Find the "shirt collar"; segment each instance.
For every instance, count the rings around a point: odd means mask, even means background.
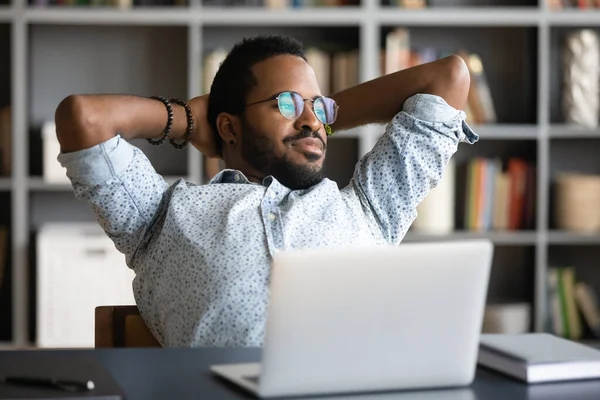
[[[224,169],[215,175],[209,182],[209,184],[228,183],[253,184],[259,184],[251,181],[245,176],[245,174],[238,170],[232,169]],[[266,187],[270,186],[274,181],[277,181],[271,174],[263,179],[262,185]]]
[[[215,175],[209,182],[209,184],[229,183],[230,184],[249,184],[260,185],[266,187],[276,186],[285,192],[290,192],[291,190],[280,183],[276,178],[271,175],[267,176],[263,179],[261,184],[249,181],[248,179],[241,171],[233,169],[224,169]],[[315,187],[325,183],[326,179],[311,188],[306,190],[301,190],[295,191],[301,194],[311,190]]]
[[[232,169],[224,169],[215,175],[209,182],[209,184],[228,183],[244,183],[249,184],[251,183],[247,178],[241,171]]]

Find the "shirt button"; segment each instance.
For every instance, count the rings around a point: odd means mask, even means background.
[[[241,178],[240,177],[238,174],[235,174],[234,177],[234,181],[239,182]]]
[[[270,195],[271,198],[274,199],[276,198],[276,194],[275,192],[271,192]]]
[[[270,221],[274,221],[276,219],[276,215],[274,213],[270,213],[268,214],[268,218]]]

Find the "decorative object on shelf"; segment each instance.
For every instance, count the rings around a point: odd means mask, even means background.
[[[556,187],[555,216],[557,228],[563,230],[587,233],[600,232],[600,175],[590,175],[565,173],[558,176],[556,182]]]
[[[71,184],[66,174],[66,171],[57,159],[60,152],[60,145],[56,133],[56,126],[54,121],[49,121],[44,123],[41,131],[43,147],[43,169],[42,173],[44,182],[52,184]]]
[[[455,180],[456,169],[454,161],[450,160],[445,170],[443,177],[437,186],[429,192],[429,193],[417,208],[418,215],[412,226],[416,232],[432,234],[449,234],[453,232],[455,228]]]
[[[598,35],[591,29],[582,29],[571,33],[567,36],[563,50],[563,89],[562,100],[564,116],[566,122],[593,128],[598,127],[600,112],[600,47]]]
[[[193,130],[194,121],[193,119],[193,115],[190,108],[186,102],[172,97],[169,101],[184,107],[186,114],[186,121],[187,123],[186,134],[182,143],[176,143],[174,139],[169,139],[169,143],[174,147],[178,149],[182,149],[186,147],[189,142],[190,142]]]
[[[531,319],[531,307],[529,303],[508,303],[506,304],[491,304],[486,307],[483,320],[482,333],[513,334],[522,334],[530,331]]]
[[[173,120],[173,112],[172,107],[167,99],[161,96],[151,96],[151,98],[162,102],[165,106],[167,110],[167,122],[161,138],[159,139],[149,139],[151,138],[146,139],[150,144],[155,145],[159,145],[164,143],[167,139],[170,132],[172,128]]]

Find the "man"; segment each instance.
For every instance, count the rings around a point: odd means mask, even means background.
[[[416,207],[441,178],[445,166],[461,141],[472,143],[478,138],[465,124],[463,108],[469,88],[469,73],[461,58],[454,56],[376,79],[323,99],[312,68],[306,63],[300,43],[292,39],[278,36],[261,36],[236,44],[214,78],[211,94],[188,101],[194,124],[190,142],[207,156],[221,155],[228,167],[203,186],[179,181],[169,187],[140,150],[126,142],[133,138],[160,139],[167,120],[167,107],[155,99],[117,95],[73,95],[63,100],[56,110],[57,133],[61,146],[60,160],[72,182],[76,197],[88,202],[101,225],[137,275],[133,284],[137,304],[149,328],[164,346],[261,346],[264,334],[271,257],[281,250],[303,248],[398,244],[416,216]],[[326,127],[339,132],[365,124],[390,122],[374,150],[358,161],[352,181],[343,191],[321,174],[327,147]],[[186,110],[173,103],[173,121],[169,137],[179,143],[186,135]]]

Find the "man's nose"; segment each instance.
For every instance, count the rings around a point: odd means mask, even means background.
[[[296,119],[295,123],[295,127],[297,130],[308,129],[312,132],[316,132],[320,130],[322,126],[322,124],[317,118],[312,109],[312,103],[309,101],[305,101],[303,111],[300,116]]]

